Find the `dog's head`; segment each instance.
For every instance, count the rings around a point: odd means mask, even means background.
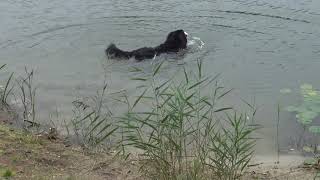
[[[181,49],[185,49],[187,46],[187,34],[184,30],[180,29],[169,33],[165,42],[165,44],[169,45],[169,46],[178,50]]]

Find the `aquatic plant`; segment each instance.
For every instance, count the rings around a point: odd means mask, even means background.
[[[308,84],[302,84],[300,88],[300,92],[302,97],[302,101],[299,105],[295,106],[288,106],[286,109],[287,111],[296,113],[296,117],[298,122],[305,128],[307,128],[309,132],[316,134],[320,134],[320,127],[319,125],[315,125],[314,120],[319,117],[320,113],[320,95],[318,90],[314,89],[312,85]]]

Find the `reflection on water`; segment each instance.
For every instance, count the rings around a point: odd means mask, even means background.
[[[95,90],[100,87],[104,79],[105,69],[100,67],[108,66],[107,78],[113,90],[127,89],[134,94],[135,83],[129,81],[130,75],[127,68],[134,66],[145,68],[150,68],[150,61],[138,63],[130,61],[112,62],[107,61],[104,56],[104,50],[109,43],[113,42],[125,49],[132,49],[139,47],[157,45],[164,40],[168,32],[182,28],[194,37],[199,37],[204,41],[205,45],[202,50],[189,53],[183,58],[161,57],[173,62],[171,66],[164,70],[171,73],[181,64],[193,64],[194,60],[205,54],[205,71],[213,75],[221,72],[224,85],[237,89],[236,94],[259,105],[259,114],[258,121],[266,127],[261,133],[266,145],[273,146],[274,132],[274,128],[276,113],[276,104],[280,102],[294,101],[296,97],[282,97],[279,91],[284,88],[298,89],[300,85],[305,82],[319,87],[318,77],[320,46],[320,15],[318,11],[320,7],[320,0],[221,0],[211,1],[204,0],[198,1],[186,0],[182,1],[166,0],[162,1],[132,0],[121,1],[83,0],[56,1],[42,0],[27,1],[17,0],[1,0],[0,5],[1,26],[0,31],[0,62],[8,64],[9,70],[22,73],[26,64],[29,68],[34,68],[37,75],[39,97],[38,101],[43,116],[59,107],[65,115],[69,115],[71,102],[77,96],[94,94]],[[292,120],[284,116],[282,120],[282,131],[286,132]],[[239,99],[230,99],[234,103],[239,103]]]

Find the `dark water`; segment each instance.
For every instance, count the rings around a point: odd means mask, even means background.
[[[92,95],[104,80],[105,67],[108,63],[103,52],[109,43],[113,42],[125,49],[157,45],[164,40],[167,33],[176,29],[183,29],[193,36],[201,38],[205,43],[204,49],[189,54],[181,59],[172,61],[172,66],[166,70],[173,71],[182,63],[191,64],[205,53],[205,72],[213,75],[220,72],[225,85],[236,89],[235,93],[245,99],[258,105],[259,109],[258,122],[265,126],[261,133],[263,139],[262,144],[270,147],[274,145],[275,122],[277,103],[288,104],[297,100],[296,96],[285,96],[279,93],[280,89],[287,88],[297,91],[302,83],[310,83],[319,88],[320,53],[320,0],[200,0],[186,0],[182,1],[166,0],[153,1],[149,0],[70,0],[66,1],[60,0],[1,0],[0,5],[0,62],[8,64],[8,70],[23,74],[25,66],[35,69],[39,95],[38,100],[43,120],[47,118],[47,114],[57,109],[66,116],[70,115],[71,102],[77,96]],[[131,62],[109,62],[107,75],[111,90],[128,89],[134,90],[135,84],[129,81],[128,67],[135,65],[146,69],[150,67],[151,61],[139,63]],[[295,120],[286,115],[282,119],[281,133],[287,134]],[[234,99],[235,104],[240,101]]]

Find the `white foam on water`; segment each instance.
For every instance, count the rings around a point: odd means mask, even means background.
[[[189,35],[187,38],[188,38],[187,48],[189,52],[195,52],[199,51],[204,47],[205,43],[198,37],[194,37]]]
[[[152,59],[153,60],[155,60],[156,56],[156,52],[154,56]]]

